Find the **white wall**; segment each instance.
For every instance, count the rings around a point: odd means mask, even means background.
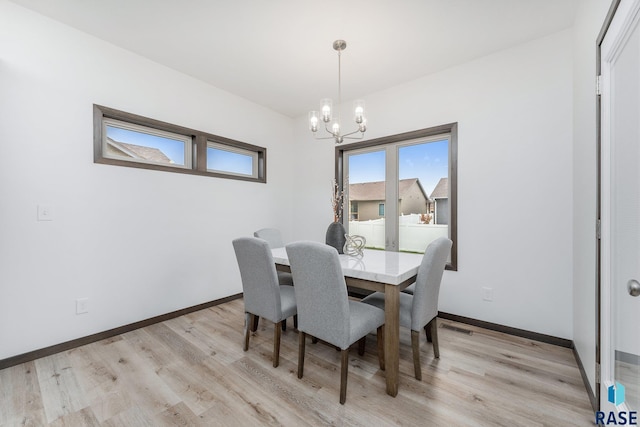
[[[595,233],[596,211],[596,186],[597,182],[596,167],[596,105],[595,101],[596,41],[611,3],[611,0],[585,0],[578,3],[578,9],[574,26],[574,118],[573,162],[574,166],[573,207],[574,211],[573,226],[574,237],[573,242],[574,263],[573,268],[573,283],[574,297],[573,306],[574,328],[574,342],[593,391],[595,392],[596,338],[596,250]]]
[[[229,240],[267,225],[282,228],[286,238],[321,240],[332,217],[329,198],[334,168],[334,145],[309,138],[305,116],[295,121],[293,133],[289,119],[7,2],[0,0],[0,355],[1,359],[241,291]],[[596,37],[609,5],[609,0],[580,1],[575,28],[366,97],[371,138],[457,121],[459,125],[459,271],[445,273],[440,310],[566,338],[573,338],[585,367],[595,366],[595,246],[592,239],[595,197],[595,109],[592,96]],[[99,104],[268,147],[268,185],[92,164],[92,103]],[[54,222],[36,222],[36,204],[49,202],[55,209]],[[75,315],[75,298],[90,297],[89,314]],[[482,302],[482,286],[494,287],[494,303]],[[483,215],[489,202],[503,216]],[[286,150],[295,140],[295,158]]]
[[[445,272],[439,307],[441,311],[569,339],[573,337],[572,296],[572,193],[573,187],[572,158],[572,30],[567,30],[385,91],[366,96],[369,124],[368,139],[454,122],[459,123],[458,245],[459,272]],[[331,222],[330,181],[334,172],[334,147],[332,143],[313,140],[308,134],[305,116],[296,121],[295,137],[298,162],[294,190],[302,197],[293,205],[296,218],[306,218],[294,223],[294,238],[322,239],[327,225]],[[494,289],[494,302],[482,301],[482,286]],[[318,191],[327,197],[317,197]]]
[[[291,231],[290,165],[293,161],[288,151],[292,141],[292,120],[10,3],[0,0],[0,359],[20,354],[240,292],[241,286],[230,240],[264,226],[280,227],[289,239]],[[269,183],[263,184],[93,164],[92,107],[93,103],[267,147]],[[41,202],[54,206],[53,222],[36,222],[36,208]],[[89,297],[89,314],[75,315],[75,299]]]

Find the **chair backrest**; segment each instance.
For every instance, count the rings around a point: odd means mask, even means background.
[[[281,305],[279,285],[275,265],[269,245],[265,240],[253,237],[243,237],[233,240],[233,244],[241,276],[245,311],[267,319],[274,322],[281,320]]]
[[[281,233],[278,229],[272,228],[264,228],[254,232],[254,236],[263,239],[268,242],[269,246],[273,249],[283,247],[285,246],[282,238]]]
[[[416,279],[416,283],[413,298],[411,317],[411,329],[418,331],[437,316],[439,291],[443,274],[452,245],[452,241],[445,237],[440,237],[429,244],[425,251]]]
[[[348,345],[350,326],[350,321],[347,288],[336,249],[328,245],[316,242],[294,242],[286,246],[287,253],[293,277],[298,314],[298,329],[317,338],[343,348]]]

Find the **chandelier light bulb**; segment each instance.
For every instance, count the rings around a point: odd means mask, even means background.
[[[322,118],[325,123],[327,123],[332,120],[331,119],[332,107],[332,100],[327,98],[321,100],[321,106]]]
[[[316,132],[318,129],[318,125],[319,121],[318,112],[316,111],[311,111],[309,114],[309,128],[312,132]]]
[[[339,135],[340,133],[340,124],[338,121],[334,121],[334,122],[332,125],[332,133],[335,135]]]
[[[360,100],[354,102],[354,104],[355,122],[359,124],[363,121],[364,117],[364,101]]]

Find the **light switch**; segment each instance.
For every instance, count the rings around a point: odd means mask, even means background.
[[[53,221],[54,217],[54,215],[53,206],[49,205],[47,205],[41,204],[43,205],[38,205],[37,218],[38,221]]]
[[[76,314],[81,314],[88,313],[89,309],[88,308],[89,303],[89,299],[85,297],[86,298],[78,298],[76,301]]]

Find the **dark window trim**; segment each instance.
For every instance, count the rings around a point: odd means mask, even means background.
[[[94,151],[94,163],[105,164],[186,174],[266,183],[266,158],[267,152],[266,148],[188,128],[149,118],[94,104],[93,109]],[[103,118],[113,119],[191,137],[192,145],[192,168],[183,168],[109,158],[103,155]],[[207,141],[218,143],[230,147],[258,153],[258,177],[254,177],[214,172],[207,170],[206,152],[207,148]]]
[[[345,190],[342,188],[343,178],[343,166],[344,153],[349,151],[366,148],[385,145],[393,143],[434,136],[441,134],[450,134],[449,153],[449,183],[450,223],[449,234],[453,244],[451,251],[451,262],[447,264],[446,269],[454,271],[458,270],[457,248],[458,250],[457,195],[458,144],[458,122],[446,124],[437,126],[369,140],[344,145],[336,146],[335,151],[335,172],[336,182],[340,183],[340,191]]]

